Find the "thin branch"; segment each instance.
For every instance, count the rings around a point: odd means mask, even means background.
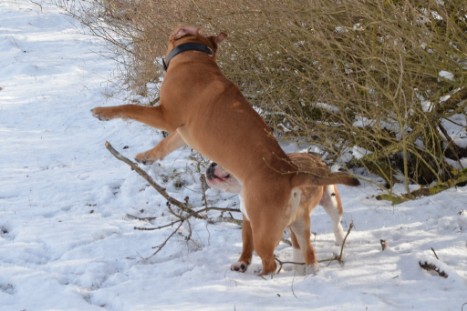
[[[199,210],[193,212],[196,214],[211,211],[211,210],[213,211],[230,212],[236,212],[240,213],[241,212],[240,209],[236,208],[231,208],[225,207],[227,208],[219,207],[206,207],[206,208]]]
[[[337,260],[342,264],[343,262],[343,258],[342,260],[343,254],[343,252],[346,241],[350,233],[354,226],[353,221],[352,221],[349,226],[348,230],[344,239],[342,243],[340,253]]]
[[[204,204],[205,207],[208,207],[208,203],[206,195],[207,187],[208,187],[207,184],[206,179],[204,175],[205,174],[201,174],[199,179],[201,184],[202,196],[202,200]],[[199,166],[199,163],[198,164]]]
[[[351,222],[349,226],[349,228],[345,237],[342,243],[340,251],[340,254],[338,255],[335,254],[333,257],[325,259],[318,260],[318,263],[327,262],[337,261],[341,264],[345,263],[344,262],[343,257],[343,252],[346,241],[350,233],[353,228],[353,222]],[[283,261],[281,260],[276,257],[275,256],[275,260],[278,262],[279,266],[278,273],[281,271],[284,264],[302,265],[306,265],[307,264],[303,262]]]
[[[167,243],[178,231],[181,227],[183,225],[184,221],[180,221],[179,225],[177,227],[159,246],[153,248],[156,248],[156,250],[153,254],[146,258],[145,258],[146,260],[158,254],[164,247]]]
[[[297,299],[298,299],[297,295],[295,294],[294,287],[295,274],[294,272],[294,276],[292,280],[291,288],[293,296]]]
[[[150,222],[155,221],[153,220],[157,219],[157,217],[151,216],[145,217],[141,217],[133,215],[127,213],[126,216],[127,218],[136,220]]]
[[[148,175],[145,171],[138,166],[138,164],[130,160],[121,154],[106,140],[105,147],[114,157],[130,166],[132,170],[133,170],[146,180],[153,188],[167,200],[169,204],[177,206],[181,210],[187,213],[191,217],[207,220],[208,218],[205,216],[200,214],[209,212],[210,211],[233,212],[240,212],[240,210],[236,208],[230,208],[208,207],[196,211],[192,208],[188,202],[188,198],[185,198],[183,202],[176,199],[168,194],[165,188],[156,183],[152,177]]]
[[[130,166],[133,170],[141,176],[160,194],[166,199],[169,203],[174,205],[193,216],[200,219],[204,219],[204,217],[200,216],[196,213],[194,213],[192,209],[187,204],[176,199],[171,196],[167,193],[166,189],[158,184],[142,169],[134,162],[130,160],[122,155],[115,149],[113,147],[107,140],[104,145],[114,157]]]
[[[153,248],[158,249],[151,255],[144,260],[146,260],[158,254],[162,249],[181,227],[186,222],[188,225],[188,235],[184,238],[188,241],[191,239],[192,233],[191,223],[189,221],[190,217],[206,220],[209,223],[213,223],[217,221],[210,218],[206,215],[201,215],[202,213],[206,213],[212,210],[224,212],[240,212],[240,209],[228,208],[206,207],[197,211],[192,209],[189,203],[189,197],[185,197],[184,202],[177,200],[168,194],[165,188],[156,183],[149,175],[134,162],[122,155],[107,141],[104,145],[114,157],[130,166],[132,170],[133,170],[141,176],[160,194],[167,200],[167,208],[170,213],[178,219],[167,224],[156,227],[134,227],[135,230],[148,231],[158,230],[179,224],[175,229],[159,246]],[[155,219],[155,217],[147,217],[143,218],[127,214],[127,217],[138,220],[151,221]],[[223,216],[221,221],[228,221]],[[174,210],[173,206],[177,207],[178,211]],[[207,206],[207,201],[205,197],[204,201]]]
[[[165,228],[170,227],[179,222],[183,222],[185,220],[183,219],[179,219],[177,220],[172,222],[168,224],[159,226],[157,227],[152,227],[148,228],[144,227],[134,227],[134,230],[146,231],[150,231],[157,230]]]
[[[36,5],[39,6],[41,13],[43,13],[43,8],[41,3],[38,3],[32,0],[30,0],[31,3]]]
[[[447,148],[451,150],[452,155],[457,159],[455,159],[458,165],[462,168],[464,168],[460,158],[461,157],[461,153],[460,148],[454,141],[451,137],[448,132],[442,124],[441,122],[438,122],[438,130],[439,128],[441,134],[443,135],[447,142]]]

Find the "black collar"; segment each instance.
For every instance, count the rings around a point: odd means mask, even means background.
[[[213,53],[212,49],[205,45],[197,43],[185,43],[178,46],[177,46],[170,52],[166,61],[163,59],[164,70],[167,71],[171,60],[177,55],[184,52],[189,51],[197,51],[205,53],[209,55],[213,55]]]

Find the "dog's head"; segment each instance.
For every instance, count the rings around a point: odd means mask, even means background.
[[[167,55],[176,47],[182,44],[187,43],[196,43],[204,45],[208,47],[212,50],[213,56],[215,57],[217,51],[218,45],[227,38],[227,33],[221,32],[215,36],[206,36],[202,35],[199,27],[193,26],[180,26],[170,35],[168,45]]]
[[[232,175],[222,167],[213,162],[212,162],[207,169],[205,174],[206,176],[207,184],[212,188],[227,192],[236,193],[241,193],[241,185],[239,181]]]

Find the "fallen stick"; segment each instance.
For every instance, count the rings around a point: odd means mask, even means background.
[[[318,263],[327,262],[337,261],[341,264],[342,264],[344,263],[343,258],[343,252],[346,241],[350,233],[353,228],[353,222],[351,222],[349,226],[349,228],[343,241],[341,246],[340,253],[339,255],[334,255],[333,257],[325,259],[318,260]],[[283,261],[275,257],[275,260],[278,262],[279,266],[277,273],[279,273],[281,270],[284,264],[303,265],[307,264],[306,263],[300,262],[287,261]]]
[[[152,177],[148,175],[145,171],[138,166],[138,164],[130,160],[118,152],[110,143],[111,142],[106,141],[105,144],[106,149],[116,158],[130,166],[132,170],[133,170],[146,180],[149,184],[171,204],[177,206],[181,210],[185,212],[190,216],[200,219],[206,219],[208,218],[199,214],[213,210],[217,211],[228,212],[240,212],[240,209],[236,208],[229,208],[207,207],[203,209],[196,211],[192,209],[188,203],[188,201],[185,197],[185,202],[180,201],[171,196],[167,193],[166,189],[155,182]]]
[[[152,257],[158,254],[164,247],[167,243],[178,231],[181,227],[185,221],[186,220],[181,220],[180,219],[179,224],[175,230],[158,246],[152,248],[156,248],[156,251],[152,254],[149,256],[144,259],[147,260]]]
[[[423,269],[427,271],[436,273],[439,276],[444,278],[448,278],[448,274],[440,268],[434,264],[426,261],[422,262],[423,261],[419,261],[419,266]]]
[[[426,261],[419,261],[419,266],[423,269],[429,272],[433,272],[437,274],[439,276],[444,278],[448,278],[448,274],[439,267],[434,263]],[[439,261],[439,258],[434,248],[430,248],[433,253],[436,259]]]
[[[148,174],[135,163],[122,155],[115,149],[113,147],[107,140],[104,145],[114,157],[130,166],[133,170],[141,176],[160,194],[169,202],[187,213],[192,214],[193,210],[185,203],[178,200],[174,198],[167,193],[165,188],[156,183]],[[194,217],[199,218],[204,218],[196,214],[195,213]]]

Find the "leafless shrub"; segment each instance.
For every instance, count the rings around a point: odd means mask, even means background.
[[[124,57],[126,66],[126,83],[137,92],[145,96],[148,83],[159,82],[163,72],[154,60],[164,54],[168,35],[178,24],[197,24],[207,33],[225,31],[229,34],[229,41],[221,47],[218,58],[224,73],[240,86],[252,104],[262,108],[265,117],[274,128],[281,129],[290,137],[300,137],[323,148],[333,160],[340,159],[352,166],[364,166],[384,179],[390,187],[395,182],[428,184],[434,181],[443,182],[463,172],[459,159],[467,156],[467,150],[456,144],[442,124],[456,114],[465,114],[467,94],[465,69],[467,65],[467,3],[461,0],[446,1],[434,0],[361,1],[355,0],[337,1],[278,1],[250,0],[228,1],[190,1],[96,0],[81,8],[66,1],[69,10],[81,18],[98,35],[111,42]]]

